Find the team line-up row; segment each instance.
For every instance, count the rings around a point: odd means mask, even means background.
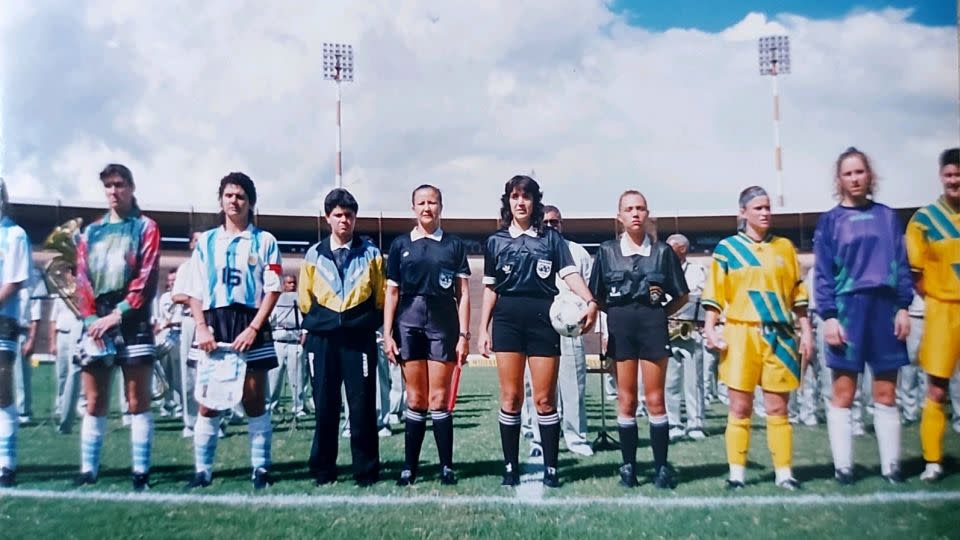
[[[729,410],[725,437],[730,489],[743,488],[755,389],[761,388],[776,485],[792,491],[800,486],[792,473],[792,432],[786,406],[814,349],[807,294],[795,248],[789,240],[771,235],[771,202],[762,187],[748,187],[739,194],[739,230],[716,245],[705,283],[692,287],[673,248],[647,235],[648,202],[639,191],[627,190],[618,199],[619,238],[601,244],[594,259],[558,232],[559,210],[543,206],[541,186],[529,176],[514,176],[504,185],[499,229],[486,240],[478,344],[481,354],[495,354],[500,385],[499,429],[504,461],[503,486],[519,485],[519,449],[525,368],[529,370],[544,465],[543,485],[560,486],[557,464],[561,426],[556,396],[561,340],[575,340],[604,314],[605,355],[613,361],[617,387],[622,486],[636,487],[638,376],[642,378],[656,488],[674,488],[677,479],[668,459],[669,425],[663,399],[667,360],[671,353],[669,318],[696,321],[700,305],[705,309],[702,332],[707,347],[720,351],[719,378],[728,388]],[[275,237],[251,223],[257,196],[255,183],[244,173],[230,173],[219,182],[220,225],[194,237],[191,259],[178,269],[170,298],[194,333],[188,359],[196,363],[198,413],[193,428],[196,471],[188,487],[210,486],[222,411],[242,403],[248,422],[253,488],[270,486],[272,416],[267,406],[267,372],[278,365],[274,331],[292,330],[307,354],[316,416],[309,471],[318,485],[335,482],[342,387],[349,410],[353,478],[362,487],[378,481],[380,470],[376,409],[377,332],[382,326],[384,354],[401,365],[407,392],[405,457],[399,485],[416,483],[427,418],[432,421],[444,484],[454,484],[453,418],[448,406],[452,375],[469,353],[470,303],[466,249],[462,241],[441,229],[442,193],[437,187],[422,184],[411,193],[416,227],[393,242],[386,257],[371,241],[353,235],[358,203],[347,190],[336,188],[326,196],[323,207],[331,235],[307,250],[296,286],[296,328],[271,329],[269,321],[282,290],[280,256]],[[827,421],[837,483],[853,483],[851,402],[865,366],[873,373],[874,420],[883,478],[899,484],[900,420],[896,402],[897,371],[909,362],[905,342],[911,328],[907,310],[916,292],[926,300],[919,362],[929,377],[920,430],[926,468],[920,478],[931,482],[943,476],[944,402],[960,353],[960,148],[943,151],[938,163],[944,195],[916,212],[905,231],[892,209],[874,201],[875,178],[868,156],[852,147],[836,159],[836,195],[840,203],[821,217],[815,235],[815,278],[812,292],[826,345],[822,354],[834,377]],[[81,486],[97,482],[112,367],[121,366],[130,416],[133,488],[149,488],[153,422],[150,408],[155,350],[151,304],[158,287],[160,233],[156,223],[138,209],[132,172],[124,165],[110,164],[100,174],[109,210],[79,235],[75,269],[76,309],[84,324],[73,361],[80,367],[87,411],[81,426]],[[7,189],[1,184],[3,218],[0,222],[0,487],[15,485],[17,420],[11,368],[17,343],[18,290],[30,277],[30,242],[7,214]]]

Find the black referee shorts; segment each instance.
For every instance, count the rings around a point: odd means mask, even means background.
[[[522,353],[528,356],[555,357],[561,354],[559,334],[553,328],[549,319],[549,312],[553,299],[522,296],[500,296],[494,308],[492,326],[492,345],[494,352],[507,352]]]
[[[401,361],[408,360],[432,360],[448,362],[456,360],[456,346],[459,336],[459,321],[456,303],[449,298],[418,295],[400,298],[394,336],[400,350]]]
[[[608,339],[607,356],[616,361],[638,359],[658,361],[670,355],[669,337],[666,314],[662,307],[654,307],[638,304],[622,306],[614,306],[607,309],[609,335]]]

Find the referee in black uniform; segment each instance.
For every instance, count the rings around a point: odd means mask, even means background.
[[[519,485],[518,459],[522,401],[524,396],[524,364],[529,360],[535,404],[542,441],[544,464],[543,484],[549,487],[559,487],[557,468],[560,426],[556,405],[556,393],[561,340],[549,321],[549,308],[557,293],[556,276],[560,276],[575,294],[588,302],[583,324],[584,330],[593,327],[597,314],[597,305],[574,263],[572,256],[561,235],[554,230],[542,226],[543,214],[542,193],[536,181],[526,176],[514,176],[506,185],[501,201],[500,229],[487,239],[484,268],[484,288],[480,325],[479,346],[483,355],[495,350],[499,377],[501,410],[499,416],[501,439],[505,463],[502,486]],[[489,330],[491,319],[493,324],[492,344]]]
[[[616,362],[619,407],[618,422],[623,463],[619,471],[621,484],[627,487],[636,487],[636,457],[638,430],[635,416],[638,404],[638,368],[642,369],[645,400],[649,415],[651,444],[655,468],[654,485],[661,489],[675,487],[674,474],[667,461],[669,427],[664,400],[665,377],[668,357],[671,353],[668,333],[667,318],[685,305],[689,292],[679,258],[667,244],[652,239],[646,232],[648,209],[646,199],[640,192],[631,190],[621,194],[618,205],[618,219],[625,230],[620,239],[603,242],[598,250],[591,278],[590,288],[607,314],[609,333],[606,355]]]
[[[391,245],[387,261],[387,285],[384,312],[384,350],[391,361],[401,363],[407,394],[407,408],[405,412],[405,462],[397,484],[402,486],[411,485],[416,481],[420,452],[425,433],[428,406],[441,466],[440,484],[451,485],[456,483],[452,462],[453,444],[453,420],[447,406],[452,376],[456,365],[464,361],[468,353],[470,305],[468,286],[469,270],[465,247],[458,237],[445,233],[441,228],[442,195],[439,189],[430,185],[421,185],[412,192],[412,203],[417,225],[409,234],[397,237]]]

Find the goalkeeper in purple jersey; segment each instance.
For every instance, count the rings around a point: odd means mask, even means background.
[[[912,281],[903,238],[903,225],[893,210],[873,200],[876,182],[870,161],[864,153],[851,147],[840,155],[836,164],[837,195],[841,203],[821,216],[815,234],[815,261],[816,267],[815,298],[823,323],[826,363],[833,371],[833,397],[827,413],[829,438],[835,466],[835,479],[842,485],[853,483],[853,465],[851,407],[859,376],[868,364],[873,374],[874,424],[879,448],[882,477],[895,485],[903,481],[899,469],[900,447],[900,420],[896,402],[896,385],[899,368],[909,363],[905,342],[910,326],[908,311],[913,296]]]

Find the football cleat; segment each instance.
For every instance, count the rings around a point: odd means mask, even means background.
[[[657,489],[674,489],[676,486],[676,477],[675,472],[669,464],[666,464],[659,467],[656,472],[653,483]]]
[[[901,474],[898,467],[891,467],[890,471],[886,474],[883,474],[882,477],[886,482],[893,485],[897,485],[905,483],[905,480]]]
[[[542,482],[544,486],[551,488],[556,488],[560,487],[560,483],[557,469],[553,467],[546,467],[543,474]]]
[[[794,477],[788,477],[783,479],[776,482],[775,485],[780,488],[784,489],[788,491],[796,491],[801,489],[801,485]]]
[[[251,480],[254,490],[261,490],[273,484],[269,471],[265,468],[259,467],[253,471]]]
[[[686,435],[692,440],[702,440],[706,438],[706,434],[702,429],[698,428],[694,428],[689,431]]]
[[[205,488],[211,485],[211,475],[209,472],[202,471],[196,472],[194,476],[191,480],[187,485],[187,489]]]
[[[407,469],[402,469],[400,476],[396,483],[397,486],[409,486],[414,484],[416,480],[416,475],[411,470]]]
[[[455,474],[452,468],[445,466],[443,466],[441,470],[440,481],[441,485],[451,486],[457,484],[457,479]]]
[[[628,463],[620,466],[619,473],[620,478],[619,483],[622,486],[628,488],[633,488],[639,485],[635,471],[634,465]]]
[[[508,463],[506,466],[505,471],[502,478],[501,486],[512,487],[518,486],[520,484],[519,473],[517,470],[517,466]]]
[[[943,476],[943,471],[942,466],[938,463],[927,463],[925,468],[920,477],[921,480],[928,483],[933,483],[939,481]]]
[[[133,490],[137,492],[141,492],[149,489],[149,473],[134,473],[132,476],[132,484]]]
[[[16,475],[14,471],[5,467],[0,468],[0,488],[13,488],[16,484]]]
[[[842,469],[835,470],[835,474],[834,478],[837,483],[842,486],[848,486],[854,484],[854,478],[852,469],[846,468]]]
[[[725,488],[728,490],[738,490],[743,489],[746,487],[745,483],[741,480],[727,479],[725,483]]]
[[[87,471],[89,472],[81,472],[74,480],[74,485],[78,487],[87,485],[91,485],[96,484],[97,478],[94,473]]]

